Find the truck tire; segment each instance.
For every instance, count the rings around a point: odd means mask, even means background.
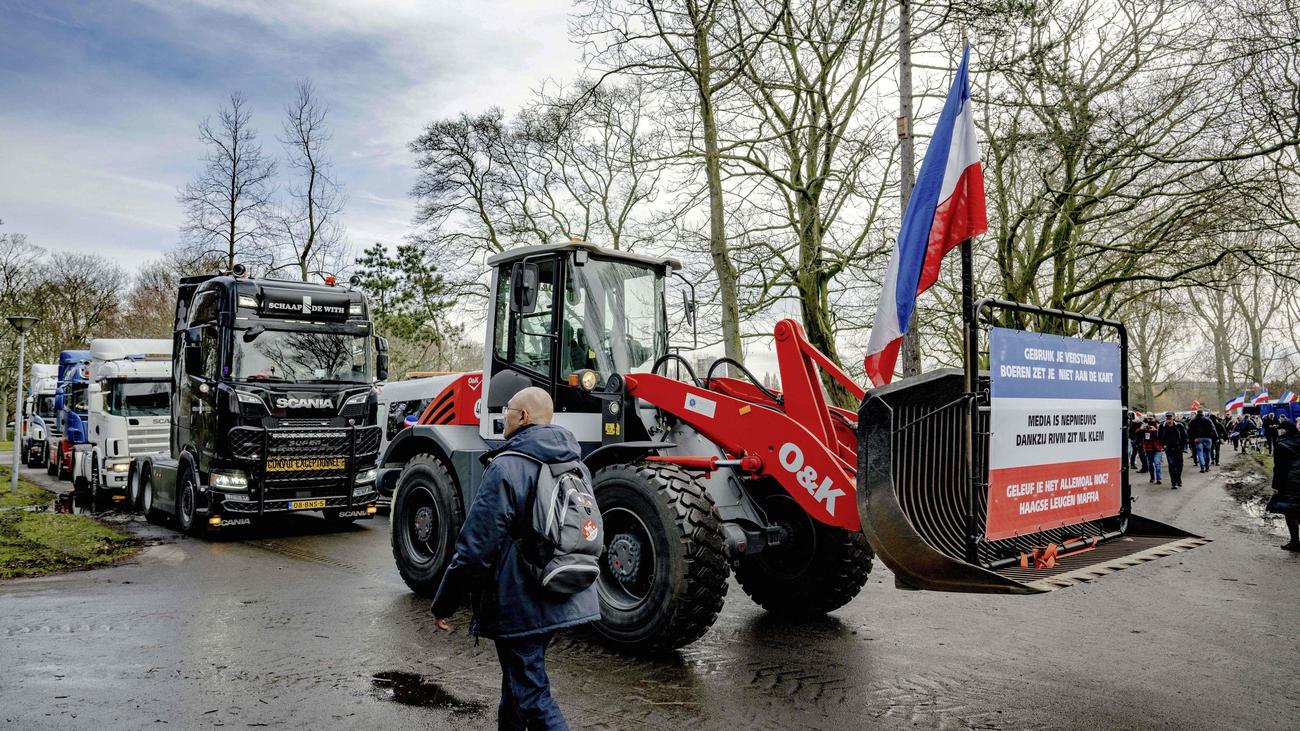
[[[155,524],[162,524],[165,517],[163,513],[153,508],[153,493],[152,478],[148,472],[142,470],[138,479],[140,486],[140,508],[148,522]]]
[[[30,448],[27,442],[21,442],[20,453],[20,463],[24,466],[29,466],[30,462],[29,454]]]
[[[419,596],[431,597],[436,591],[451,557],[463,520],[463,511],[455,481],[440,459],[430,454],[420,454],[408,460],[398,478],[392,504],[390,534],[392,549],[399,573],[409,588]]]
[[[47,475],[56,477],[58,468],[57,465],[57,459],[51,457],[48,444],[45,451],[45,464]]]
[[[826,525],[814,520],[784,491],[771,493],[758,501],[771,521],[788,526],[790,533],[786,544],[769,548],[755,555],[740,557],[735,566],[736,578],[743,591],[760,606],[772,613],[800,617],[821,615],[842,607],[856,597],[866,582],[873,565],[873,554],[864,534]]]
[[[92,459],[91,477],[89,482],[93,512],[98,513],[107,511],[111,506],[111,497],[102,483],[102,476],[100,472],[97,457],[95,455]]]
[[[710,495],[689,473],[675,465],[615,464],[599,470],[593,477],[594,493],[603,517],[606,547],[597,584],[602,618],[592,626],[606,642],[618,649],[638,653],[657,653],[682,647],[702,637],[716,620],[725,599],[729,572],[724,531]]]
[[[126,509],[128,513],[143,512],[143,500],[141,471],[138,464],[132,460],[128,474],[127,489]]]
[[[64,464],[64,456],[61,448],[56,451],[57,456],[56,475],[59,480],[63,480],[72,481],[72,473],[71,466],[65,469]],[[76,486],[74,482],[74,489]]]
[[[185,534],[192,537],[200,537],[205,533],[206,525],[203,520],[199,519],[197,512],[198,486],[192,471],[183,462],[177,478],[176,495],[176,516],[180,531]]]

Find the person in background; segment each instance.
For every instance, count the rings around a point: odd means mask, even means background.
[[[1280,498],[1294,507],[1282,512],[1289,534],[1289,542],[1281,546],[1285,551],[1300,552],[1300,506],[1300,492],[1300,431],[1292,421],[1281,421],[1278,426],[1278,438],[1275,447],[1274,471],[1272,486],[1275,493],[1275,500]]]
[[[1212,423],[1204,414],[1203,410],[1197,410],[1187,427],[1187,437],[1191,440],[1194,450],[1194,454],[1200,473],[1209,472],[1213,441],[1216,433]]]
[[[1278,438],[1278,427],[1279,421],[1275,413],[1271,412],[1263,417],[1261,426],[1269,454],[1273,454],[1275,444]]]
[[[1165,413],[1165,420],[1158,430],[1158,439],[1162,447],[1168,466],[1168,472],[1171,484],[1171,489],[1177,489],[1182,486],[1181,480],[1183,464],[1183,455],[1188,445],[1188,437],[1186,429],[1183,424],[1175,420],[1174,412],[1170,411]]]
[[[1143,443],[1142,431],[1144,425],[1142,420],[1134,413],[1129,427],[1128,438],[1130,445],[1130,469],[1133,465],[1132,460],[1136,459],[1141,467],[1136,471],[1139,474],[1148,472],[1148,466]]]
[[[1159,439],[1159,429],[1154,416],[1147,416],[1141,428],[1141,440],[1149,471],[1149,483],[1161,484],[1161,463],[1163,448]]]
[[[1220,452],[1222,443],[1227,439],[1227,429],[1217,414],[1210,414],[1209,417],[1214,428],[1215,432],[1214,440],[1212,446],[1211,464],[1215,466],[1219,465]]]
[[[1238,433],[1239,421],[1240,421],[1237,417],[1233,417],[1228,421],[1227,428],[1228,434],[1233,446],[1234,452],[1239,451],[1239,443],[1240,437]]]

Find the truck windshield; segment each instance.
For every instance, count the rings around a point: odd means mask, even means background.
[[[593,257],[583,266],[569,265],[561,347],[563,368],[562,376],[581,369],[595,369],[600,375],[601,385],[610,374],[646,370],[667,350],[667,333],[664,305],[664,283],[659,269],[646,265],[602,260]]]
[[[54,406],[55,396],[51,393],[37,397],[36,413],[43,418],[53,418],[55,411]]]
[[[84,384],[73,384],[68,387],[68,392],[65,396],[66,408],[70,408],[74,413],[82,415],[86,414],[87,408],[87,386]]]
[[[105,411],[116,416],[139,416],[166,415],[170,413],[170,383],[166,381],[112,381],[105,395]]]
[[[263,380],[293,382],[352,382],[369,383],[371,379],[371,359],[368,337],[360,335],[343,335],[317,332],[264,330],[249,343],[244,340],[242,331],[237,331],[234,338],[232,378],[247,380]]]

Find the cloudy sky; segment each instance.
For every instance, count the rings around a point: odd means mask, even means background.
[[[345,219],[353,245],[359,248],[374,241],[397,242],[408,230],[413,207],[407,194],[414,177],[406,144],[432,119],[496,105],[514,109],[546,78],[570,79],[578,73],[578,50],[567,41],[565,0],[392,0],[367,4],[345,0],[137,0],[0,0],[0,215],[5,231],[27,233],[32,243],[53,251],[92,252],[107,255],[128,268],[159,255],[176,243],[181,216],[175,193],[197,172],[202,151],[196,127],[236,89],[249,101],[263,147],[278,155],[281,114],[297,80],[310,79],[330,108],[336,171],[349,196]]]

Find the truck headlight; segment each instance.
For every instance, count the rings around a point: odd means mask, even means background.
[[[129,471],[130,467],[130,463],[116,463],[111,465],[111,471],[117,473],[125,473]]]
[[[361,471],[356,475],[355,482],[358,485],[370,484],[375,482],[377,474],[377,468],[371,468],[366,470]]]
[[[240,403],[245,404],[265,405],[264,402],[258,395],[237,389],[236,388],[235,393]]]
[[[361,392],[348,397],[341,406],[341,409],[351,405],[361,404],[366,401],[370,394],[369,392]]]
[[[210,477],[209,484],[212,488],[224,490],[246,490],[248,487],[248,478],[246,473],[241,470],[223,470],[210,472]]]

